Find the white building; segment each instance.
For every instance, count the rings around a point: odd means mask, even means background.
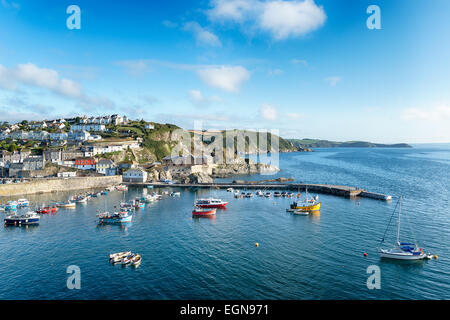
[[[50,133],[49,138],[50,136],[50,140],[63,141],[68,139],[68,134],[64,132],[52,132],[54,133]]]
[[[90,136],[91,136],[89,132],[85,131],[70,131],[68,135],[68,139],[71,140],[80,141],[84,141],[89,140]]]
[[[86,131],[103,132],[106,128],[104,124],[73,124],[71,127],[71,131]]]
[[[123,172],[123,177],[122,177],[124,182],[138,182],[142,183],[147,181],[148,174],[147,173],[145,170],[138,168],[134,168],[136,169],[130,169],[124,173]]]

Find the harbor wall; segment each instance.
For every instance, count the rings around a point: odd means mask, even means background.
[[[101,188],[122,183],[122,175],[118,176],[92,177],[55,178],[45,179],[36,179],[22,183],[18,183],[4,184],[0,185],[0,197],[15,196],[19,195],[34,194],[53,192],[60,191],[75,190],[95,188]]]

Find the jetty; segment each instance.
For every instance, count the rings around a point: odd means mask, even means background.
[[[133,182],[127,183],[123,182],[129,186],[144,187],[148,186],[159,187],[168,187],[172,188],[176,187],[187,188],[202,188],[225,189],[231,188],[244,190],[245,189],[276,190],[280,190],[303,191],[307,190],[315,193],[328,194],[350,198],[357,197],[363,197],[387,201],[392,200],[392,196],[383,194],[371,192],[361,188],[341,185],[316,184],[296,183],[263,183],[259,184],[251,183],[189,183],[185,184],[177,183],[167,183],[155,182],[137,183]]]

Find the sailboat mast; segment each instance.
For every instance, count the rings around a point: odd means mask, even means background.
[[[397,237],[397,244],[400,245],[399,237],[400,231],[400,220],[401,210],[401,206],[402,196],[400,196],[399,210],[398,219]]]

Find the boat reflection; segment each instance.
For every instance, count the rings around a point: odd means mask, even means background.
[[[97,224],[97,229],[106,229],[109,231],[113,229],[119,229],[125,232],[129,229],[128,228],[132,226],[132,222],[126,222],[124,223],[110,224],[104,223],[106,224]]]
[[[315,221],[315,222],[319,222],[320,221],[320,217],[321,213],[320,210],[318,211],[314,211],[310,212],[310,215],[311,219]]]

